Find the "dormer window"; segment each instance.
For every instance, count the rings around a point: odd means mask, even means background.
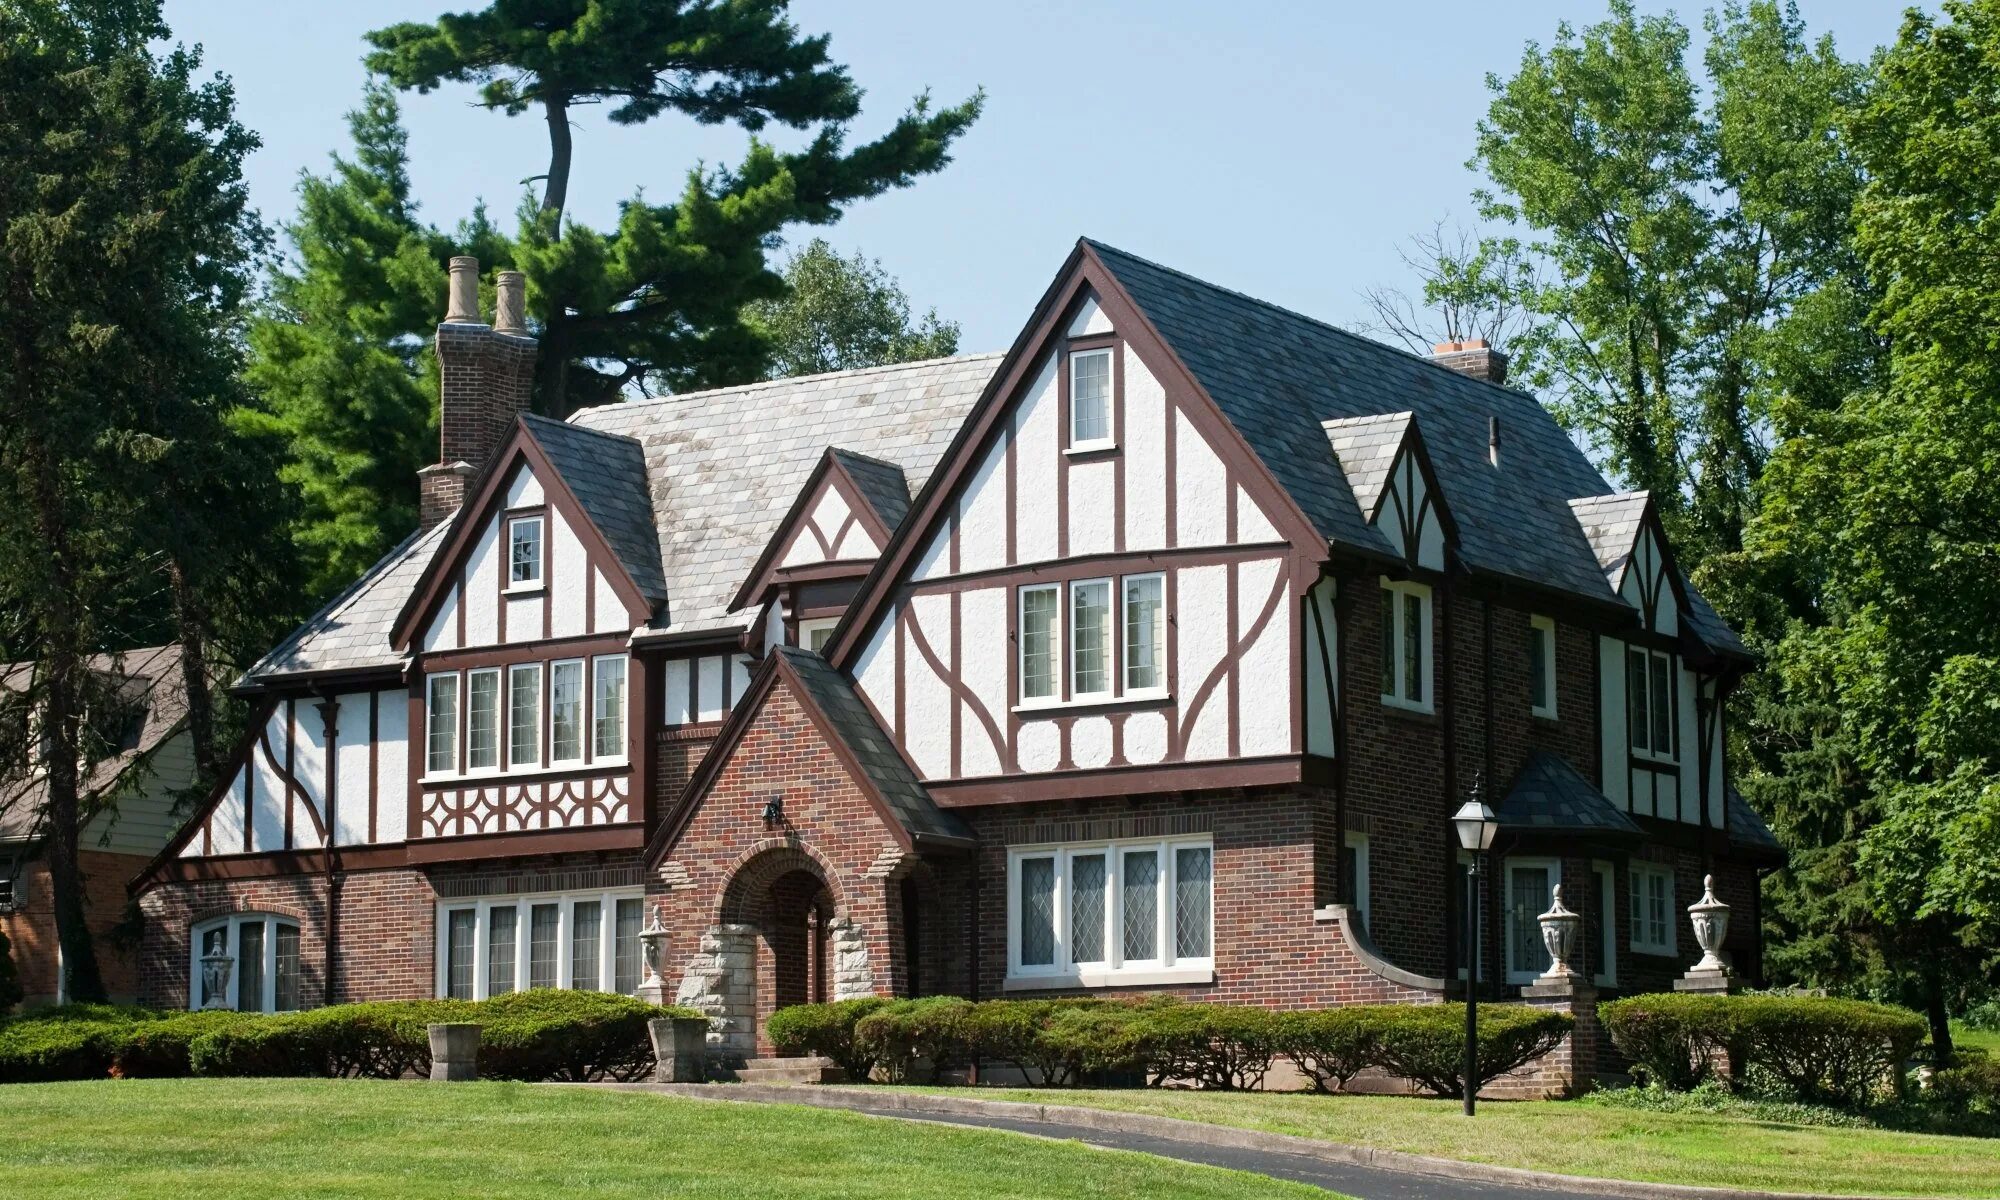
[[[510,518],[508,525],[509,561],[508,589],[533,589],[541,586],[543,582],[544,518],[539,515]]]
[[[1111,350],[1107,348],[1074,352],[1069,356],[1069,449],[1074,450],[1109,448],[1112,444],[1112,375]]]
[[[1630,645],[1627,649],[1627,701],[1629,742],[1634,756],[1666,762],[1677,760],[1675,667],[1673,655]]]

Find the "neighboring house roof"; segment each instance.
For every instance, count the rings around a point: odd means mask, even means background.
[[[1769,863],[1779,865],[1789,861],[1784,848],[1761,817],[1741,794],[1733,783],[1725,783],[1725,825],[1726,835],[1733,846]]]
[[[143,705],[143,715],[135,738],[120,752],[95,763],[79,785],[83,797],[106,796],[132,765],[145,758],[181,728],[187,712],[186,693],[181,674],[181,654],[177,644],[95,655],[88,661],[91,670],[120,680],[119,695],[125,702]],[[47,785],[39,773],[25,780],[0,780],[0,841],[34,838]],[[0,691],[25,692],[29,686],[31,667],[27,664],[0,665]]]
[[[666,601],[668,595],[643,449],[634,439],[526,413],[523,423],[644,597],[656,606]]]
[[[1339,466],[1346,476],[1363,517],[1372,521],[1379,506],[1398,452],[1404,441],[1412,416],[1408,411],[1386,414],[1328,420],[1322,423]]]
[[[939,808],[847,680],[814,652],[784,645],[773,648],[793,670],[806,694],[805,699],[819,709],[834,734],[839,738],[879,796],[914,840],[971,842],[971,831],[954,815]]]
[[[900,524],[910,508],[910,490],[905,470],[899,465],[836,446],[830,451],[886,530],[892,533]]]
[[[572,419],[577,425],[634,438],[644,449],[660,554],[673,582],[666,608],[648,631],[672,634],[742,630],[755,615],[729,612],[731,600],[830,445],[900,467],[909,485],[922,485],[1001,359],[987,354],[781,380],[659,400],[610,404],[582,411]]]
[[[242,684],[277,683],[286,677],[401,666],[408,658],[393,647],[390,633],[399,613],[449,527],[446,522],[425,533],[413,533],[370,568],[363,576],[335,597],[244,673]]]
[[[1641,835],[1639,827],[1564,759],[1550,752],[1536,751],[1531,754],[1496,809],[1502,828],[1524,833],[1595,835],[1600,837],[1635,838]]]

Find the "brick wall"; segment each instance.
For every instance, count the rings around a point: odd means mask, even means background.
[[[138,992],[137,972],[138,948],[127,939],[127,882],[148,864],[145,857],[81,849],[78,860],[84,883],[86,925],[92,935],[99,969],[108,993],[116,1001],[129,1002]],[[58,949],[52,890],[46,860],[37,858],[23,865],[15,886],[21,901],[16,911],[0,914],[0,931],[8,938],[27,1007],[55,1002],[58,994]]]

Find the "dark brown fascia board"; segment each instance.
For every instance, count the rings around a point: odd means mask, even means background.
[[[391,631],[391,646],[400,652],[408,652],[416,627],[431,616],[451,582],[477,531],[514,466],[523,461],[534,471],[549,505],[560,509],[593,560],[605,564],[606,577],[631,611],[651,615],[654,605],[642,595],[619,559],[534,437],[528,422],[517,416],[514,430],[481,472],[466,501],[454,515],[445,538],[398,615]]]
[[[405,843],[406,862],[412,865],[475,859],[532,856],[639,848],[645,844],[645,831],[642,822],[560,830],[528,830],[508,833],[422,839]]]
[[[730,651],[743,648],[745,630],[721,629],[692,630],[675,632],[649,632],[642,628],[633,631],[628,640],[633,651],[656,652],[711,649],[718,651]]]
[[[197,830],[205,823],[234,781],[237,766],[245,764],[250,750],[261,736],[279,700],[275,696],[252,710],[251,717],[232,748],[228,760],[232,768],[213,784],[207,796],[197,805],[171,839],[128,883],[128,893],[135,895],[144,889],[155,873],[176,860]]]
[[[172,860],[156,871],[137,877],[128,888],[135,897],[158,886],[196,881],[245,879],[324,874],[327,865],[325,848],[310,850],[280,851]],[[404,845],[399,844],[346,847],[335,847],[343,873],[403,868],[408,864]]]
[[[1036,774],[1009,774],[980,778],[926,784],[940,808],[993,806],[1091,798],[1291,784],[1310,782],[1303,755],[1292,754],[1253,758],[1173,763],[1117,768],[1100,768]]]
[[[1323,546],[1323,537],[1190,372],[1085,240],[1079,239],[934,469],[833,635],[827,649],[828,661],[843,673],[850,668],[864,636],[880,620],[895,582],[902,578],[923,537],[935,525],[947,502],[961,491],[973,472],[972,454],[987,443],[995,425],[1043,351],[1062,335],[1061,324],[1086,292],[1092,294],[1122,338],[1157,372],[1170,400],[1182,395],[1195,399],[1196,424],[1240,470],[1238,482],[1260,499],[1268,500],[1280,535],[1294,546]]]
[[[726,612],[733,613],[762,598],[769,586],[768,575],[775,567],[778,553],[797,531],[800,521],[809,514],[812,501],[820,494],[821,486],[836,469],[833,448],[829,445],[822,454],[732,598]]]
[[[260,679],[240,681],[229,689],[231,694],[243,698],[253,698],[290,692],[306,695],[317,695],[330,691],[365,690],[370,683],[399,688],[407,683],[407,671],[411,663],[406,660],[397,664],[354,668],[332,668],[264,677]]]

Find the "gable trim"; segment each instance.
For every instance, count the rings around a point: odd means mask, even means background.
[[[763,598],[786,571],[777,565],[805,528],[825,484],[836,488],[850,508],[850,522],[859,523],[882,548],[888,545],[894,533],[882,520],[840,461],[838,447],[828,446],[725,610],[734,613]],[[829,558],[818,566],[846,563],[853,569],[840,573],[844,576],[863,573],[872,559],[838,560],[831,557],[845,531],[843,527],[823,549]]]
[[[255,708],[229,755],[230,769],[211,785],[209,793],[162,849],[128,884],[128,891],[134,894],[156,882],[155,876],[175,860],[198,833],[206,836],[209,819],[222,801],[232,792],[237,770],[249,770],[249,756],[254,746],[262,740],[270,719],[281,701],[274,697]]]
[[[1415,561],[1421,541],[1423,518],[1427,512],[1435,512],[1447,547],[1456,547],[1459,542],[1459,531],[1431,460],[1415,413],[1411,413],[1400,444],[1389,469],[1389,477],[1375,499],[1373,511],[1365,515],[1371,524],[1376,523],[1392,490],[1396,490],[1396,477],[1407,465],[1423,478],[1425,490],[1424,502],[1415,513],[1407,511],[1407,492],[1400,492],[1406,502],[1401,505],[1404,527],[1399,529],[1397,547],[1409,561]]]

